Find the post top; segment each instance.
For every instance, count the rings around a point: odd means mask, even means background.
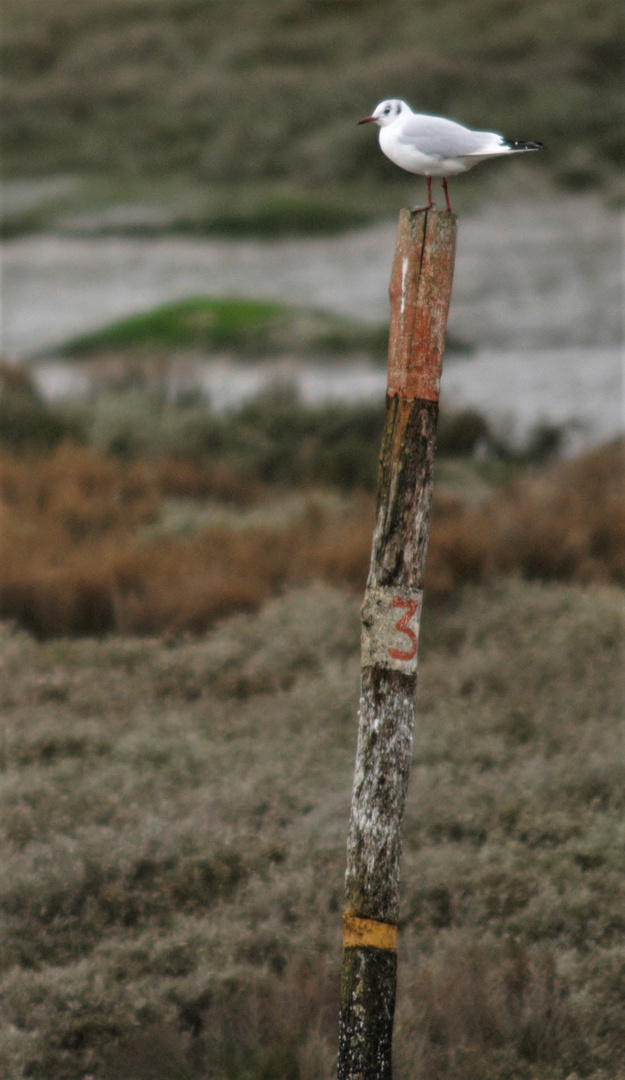
[[[455,254],[456,216],[448,211],[427,210],[414,213],[408,209],[402,209],[399,218],[396,246],[390,285],[391,311],[387,393],[411,399],[438,401],[444,340],[452,283]]]

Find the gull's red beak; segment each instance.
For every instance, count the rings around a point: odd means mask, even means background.
[[[373,115],[366,117],[358,121],[357,124],[363,124],[371,122],[374,122],[376,118]]]

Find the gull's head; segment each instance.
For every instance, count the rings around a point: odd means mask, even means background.
[[[370,116],[366,117],[358,122],[358,124],[373,122],[382,127],[387,126],[392,123],[403,113],[410,112],[408,105],[404,101],[397,99],[387,99],[378,104]]]

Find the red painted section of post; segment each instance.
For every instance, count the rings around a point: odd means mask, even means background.
[[[362,611],[362,644],[359,731],[347,850],[338,1067],[338,1080],[392,1080],[392,1042],[397,970],[396,946],[401,865],[401,828],[412,755],[419,627],[428,540],[438,402],[445,331],[451,291],[455,245],[455,218],[451,213],[432,211],[414,213],[401,211],[390,287],[391,319],[385,429],[382,445],[370,568]]]
[[[400,215],[397,241],[389,289],[393,314],[389,337],[388,394],[397,394],[409,400],[420,399],[434,401],[439,399],[442,354],[450,299],[453,273],[454,245],[450,240],[456,221],[452,215],[429,213],[412,214],[404,209]],[[415,247],[422,251],[422,260],[417,262],[414,257]]]

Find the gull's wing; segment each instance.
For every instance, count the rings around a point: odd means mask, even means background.
[[[490,132],[476,132],[445,118],[420,114],[414,114],[402,122],[399,139],[402,144],[413,147],[424,155],[441,160],[472,156],[486,155],[496,153],[501,149],[503,141],[500,136]]]

